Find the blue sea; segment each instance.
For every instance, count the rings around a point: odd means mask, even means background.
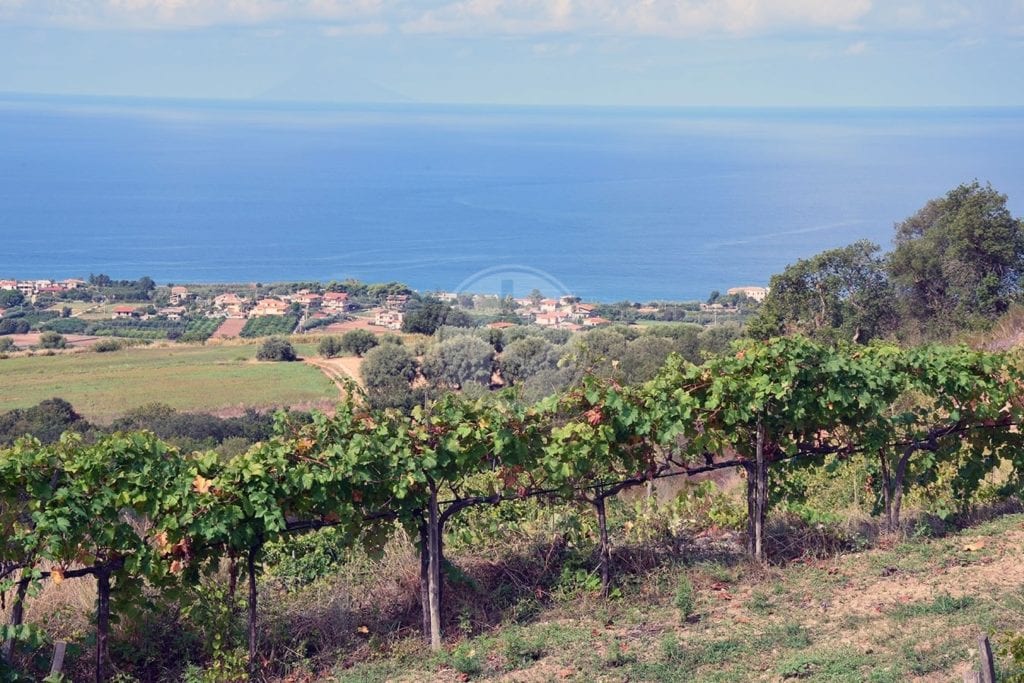
[[[148,275],[163,283],[354,279],[405,282],[421,290],[490,291],[524,295],[533,287],[605,301],[705,298],[711,290],[768,283],[769,277],[797,259],[865,237],[889,247],[894,224],[961,182],[979,179],[1008,194],[1014,214],[1024,215],[1024,109],[822,110],[496,108],[443,106],[331,106],[2,96],[0,100],[0,278],[80,277],[102,272],[121,279]]]

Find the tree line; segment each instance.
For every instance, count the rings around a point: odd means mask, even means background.
[[[823,340],[843,340],[865,343],[875,338],[890,338],[912,343],[952,339],[964,333],[983,330],[1019,300],[1024,269],[1024,222],[1009,212],[1006,195],[976,181],[958,186],[942,197],[931,200],[915,214],[896,225],[892,250],[884,255],[880,246],[864,240],[799,261],[772,278],[769,295],[748,330],[763,339],[781,333],[798,332]]]

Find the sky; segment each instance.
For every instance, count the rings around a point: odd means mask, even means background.
[[[577,106],[1024,106],[1024,0],[0,0],[0,92],[144,97],[343,102],[463,103]]]

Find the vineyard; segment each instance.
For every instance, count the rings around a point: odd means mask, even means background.
[[[296,327],[298,320],[295,316],[286,316],[265,316],[250,318],[246,323],[240,334],[242,338],[250,338],[277,335],[289,335]]]
[[[1015,355],[942,346],[902,349],[893,346],[833,347],[791,337],[737,344],[733,352],[696,365],[673,357],[652,381],[634,387],[594,379],[528,406],[506,393],[477,399],[451,394],[408,413],[369,409],[353,386],[332,417],[320,414],[304,425],[279,416],[274,437],[225,462],[212,453],[180,453],[147,433],[117,434],[89,444],[70,434],[51,447],[27,437],[0,455],[0,585],[11,605],[11,623],[3,630],[10,643],[38,640],[38,628],[24,623],[24,608],[42,582],[93,581],[97,591],[94,665],[96,681],[111,677],[109,642],[111,618],[131,612],[155,594],[177,595],[211,577],[222,577],[225,605],[241,590],[246,606],[247,656],[215,658],[210,680],[258,679],[278,672],[259,653],[260,575],[269,547],[278,550],[314,530],[331,529],[337,553],[378,548],[405,537],[415,544],[420,558],[419,589],[423,636],[435,651],[444,647],[445,537],[471,509],[502,509],[512,514],[526,502],[570,504],[591,518],[597,531],[596,588],[603,597],[615,595],[617,579],[608,526],[608,503],[624,491],[653,482],[724,470],[741,471],[746,484],[746,549],[753,563],[770,563],[765,526],[772,505],[799,503],[806,472],[856,466],[890,531],[904,524],[904,499],[914,491],[940,483],[951,491],[949,515],[964,510],[983,488],[991,498],[1019,495],[1024,461],[1019,424],[1024,416],[1024,367]],[[287,320],[260,318],[261,326]]]
[[[197,317],[186,320],[176,320],[154,319],[147,320],[125,319],[110,319],[99,321],[89,321],[79,318],[55,318],[42,325],[42,329],[51,330],[65,334],[82,334],[152,340],[171,339],[186,341],[205,341],[217,328],[221,321],[217,318]]]

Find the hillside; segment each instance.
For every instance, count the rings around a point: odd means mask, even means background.
[[[1014,513],[943,537],[919,537],[900,542],[882,538],[874,548],[821,560],[796,561],[786,566],[759,570],[740,559],[740,548],[706,540],[687,553],[687,566],[668,566],[631,577],[620,597],[606,603],[587,593],[552,595],[552,605],[518,624],[508,613],[502,625],[452,644],[441,657],[428,658],[416,639],[404,640],[385,652],[373,652],[374,634],[361,653],[367,661],[335,671],[337,681],[455,681],[473,679],[512,681],[585,680],[618,681],[892,681],[960,681],[967,667],[976,665],[976,635],[989,633],[997,649],[1006,632],[1024,630],[1024,515]],[[677,587],[683,574],[693,582],[694,614],[684,620],[675,604]],[[464,566],[471,579],[500,568],[480,559]]]

